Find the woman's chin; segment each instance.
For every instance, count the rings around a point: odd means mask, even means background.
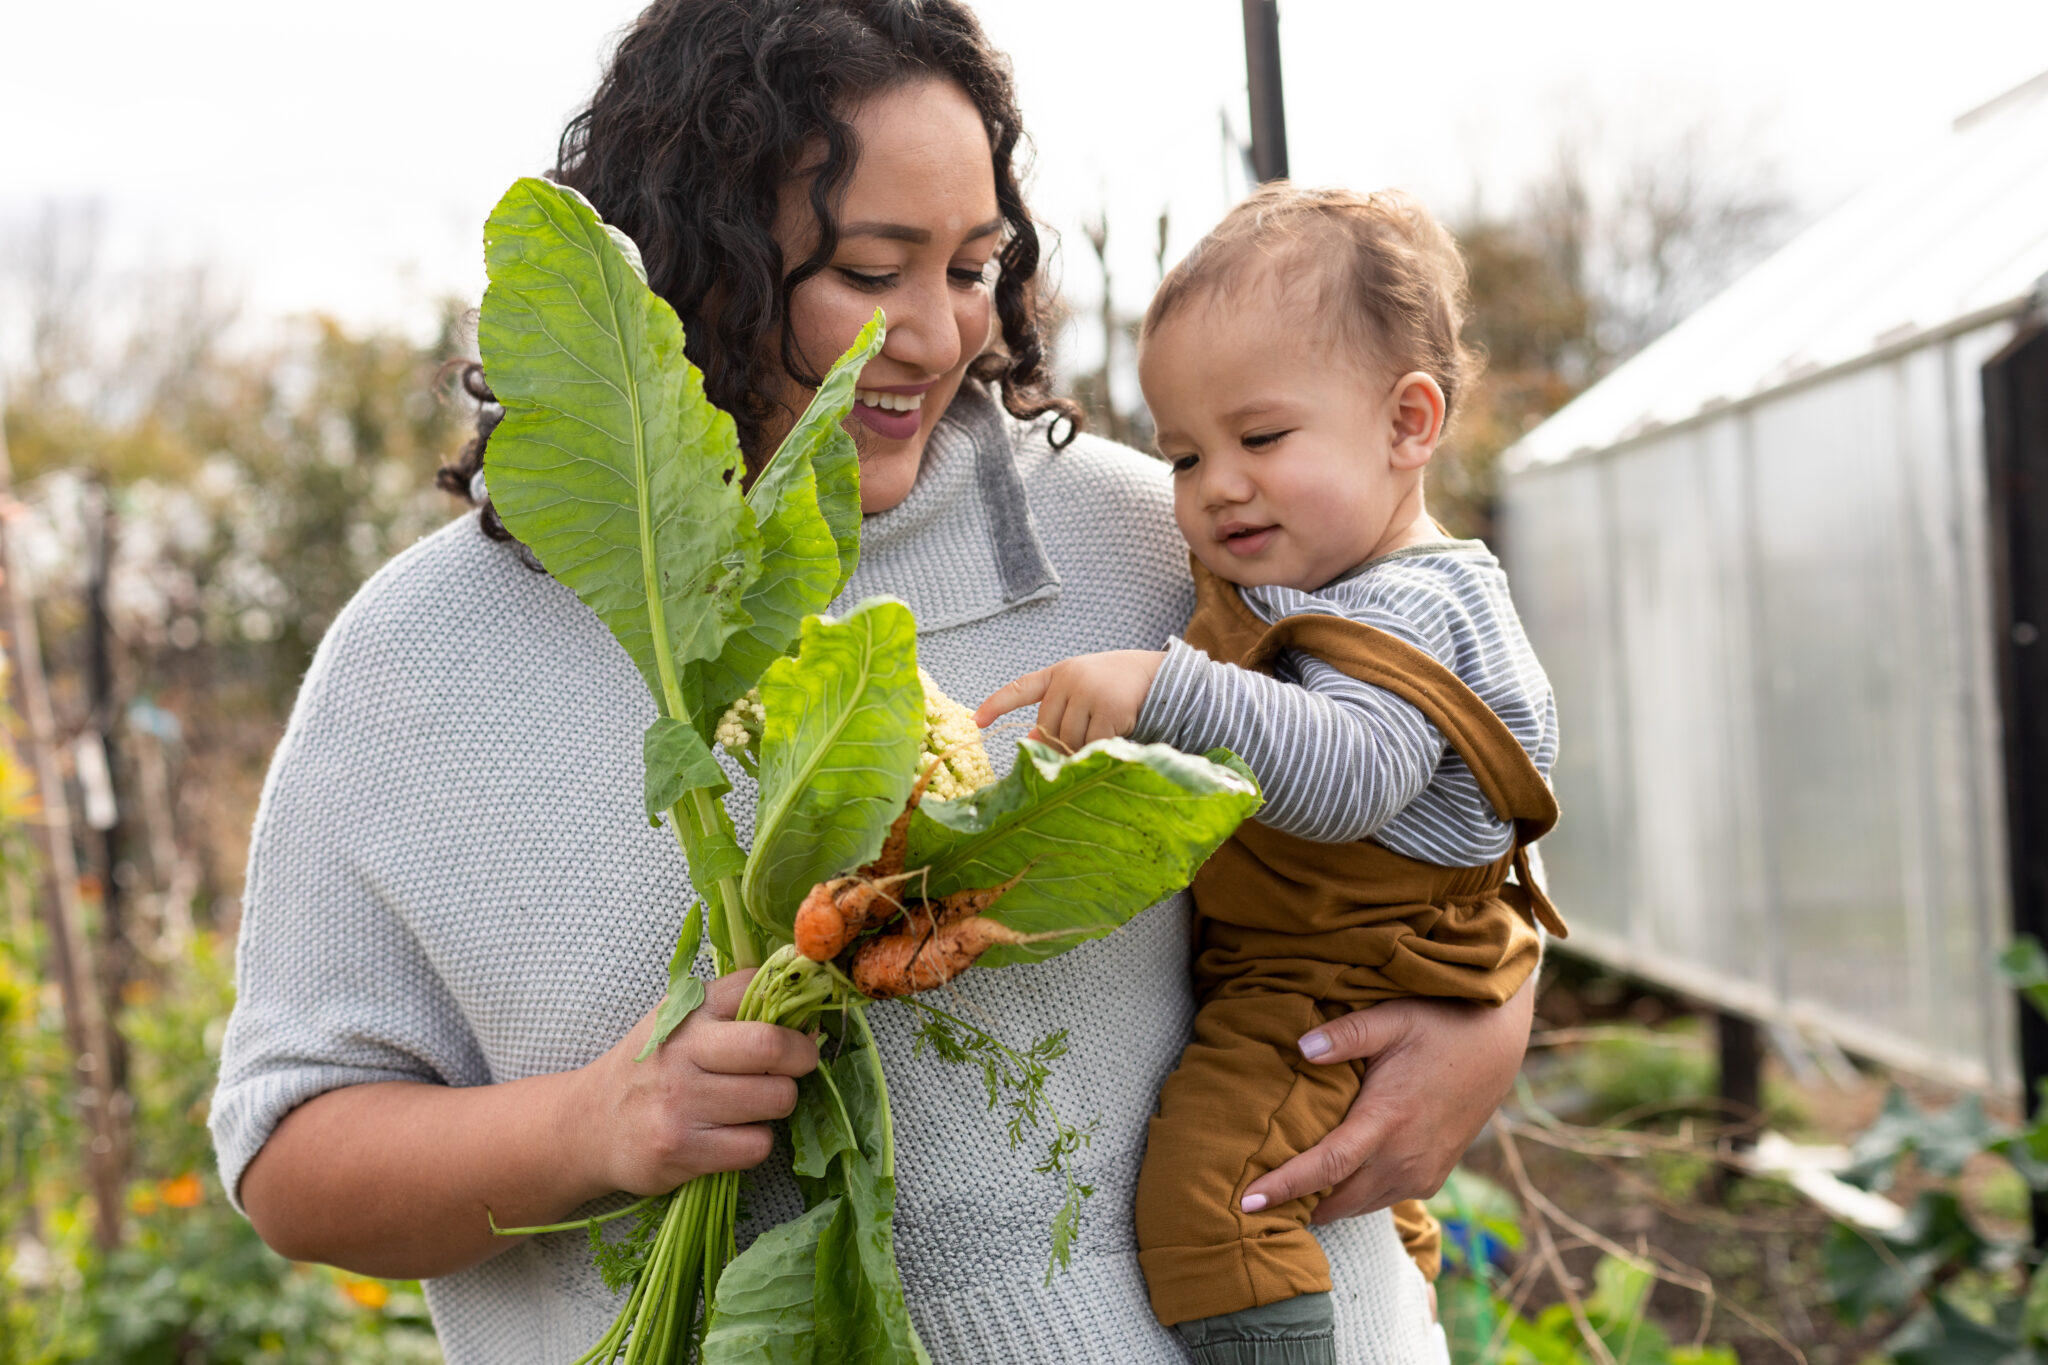
[[[914,484],[921,464],[927,433],[921,431],[908,439],[893,441],[870,440],[858,442],[860,453],[861,510],[865,516],[891,510],[906,498]]]

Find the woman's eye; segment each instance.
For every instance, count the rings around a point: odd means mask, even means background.
[[[1169,464],[1172,472],[1177,473],[1185,472],[1193,468],[1198,463],[1199,455],[1185,455],[1168,457]]]
[[[857,288],[869,291],[877,291],[887,288],[895,282],[896,276],[894,272],[869,272],[851,268],[840,267],[838,273]]]
[[[964,289],[987,285],[990,281],[989,267],[985,265],[977,268],[956,267],[949,270],[949,277],[956,286]]]

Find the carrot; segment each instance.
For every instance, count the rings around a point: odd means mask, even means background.
[[[887,878],[902,874],[906,851],[908,830],[912,812],[917,808],[926,789],[941,766],[941,760],[935,757],[924,769],[915,782],[903,810],[892,823],[878,857],[860,869],[861,873],[871,878]]]
[[[901,910],[901,903],[882,888],[890,883],[905,880],[907,874],[877,878],[857,874],[816,884],[800,906],[793,925],[793,940],[800,954],[815,961],[828,961],[840,954],[866,927],[887,923]]]
[[[956,891],[924,903],[922,907],[937,927],[953,924],[986,912],[1005,893],[1017,885],[1030,870],[1028,865],[1010,879],[995,887]],[[914,923],[919,917],[914,908],[909,915]]]
[[[872,999],[886,999],[934,988],[955,978],[992,946],[1028,943],[1036,936],[1024,935],[994,921],[975,917],[937,928],[928,934],[916,928],[871,938],[854,953],[852,977],[857,988]]]

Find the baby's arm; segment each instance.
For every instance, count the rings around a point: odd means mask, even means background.
[[[1259,779],[1267,801],[1256,818],[1273,829],[1320,842],[1348,842],[1369,837],[1418,797],[1434,778],[1445,749],[1442,736],[1417,709],[1387,691],[1359,682],[1313,657],[1289,650],[1282,659],[1301,673],[1299,685],[1211,660],[1206,654],[1176,640],[1168,649],[1130,734],[1136,740],[1165,742],[1195,753],[1222,746],[1242,757]]]
[[[1348,842],[1370,836],[1421,793],[1433,778],[1444,749],[1441,736],[1417,709],[1383,690],[1363,684],[1311,657],[1290,651],[1286,660],[1302,671],[1299,685],[1212,661],[1207,655],[1175,640],[1166,651],[1119,651],[1079,656],[1011,682],[988,699],[974,716],[984,728],[1001,714],[1038,701],[1037,733],[1072,751],[1091,741],[1117,734],[1199,753],[1221,746],[1240,756],[1258,776],[1266,798],[1259,821],[1283,832],[1322,842]]]
[[[986,700],[975,714],[975,725],[985,728],[1003,714],[1037,702],[1039,709],[1034,735],[1072,752],[1097,739],[1130,734],[1166,652],[1126,650],[1078,656],[1024,676],[1004,686]]]

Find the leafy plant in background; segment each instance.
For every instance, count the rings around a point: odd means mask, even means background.
[[[1586,1320],[1584,1329],[1568,1304],[1555,1304],[1528,1318],[1508,1296],[1500,1262],[1506,1254],[1523,1249],[1522,1212],[1507,1190],[1461,1167],[1429,1203],[1444,1229],[1444,1274],[1439,1283],[1439,1309],[1456,1365],[1590,1365],[1597,1360],[1585,1339],[1588,1328],[1618,1365],[1736,1365],[1735,1353],[1723,1347],[1674,1346],[1665,1331],[1649,1317],[1649,1296],[1657,1277],[1649,1267],[1607,1253],[1593,1269],[1593,1288],[1580,1304]]]
[[[177,974],[161,985],[133,991],[120,1023],[132,1046],[133,1133],[138,1167],[156,1174],[128,1185],[129,1239],[109,1254],[93,1246],[90,1202],[76,1187],[68,1154],[80,1139],[64,1094],[70,1064],[52,1006],[18,969],[34,952],[34,932],[12,936],[0,961],[0,1097],[11,1158],[5,1195],[10,1257],[0,1264],[0,1363],[7,1365],[147,1365],[191,1361],[228,1365],[423,1365],[441,1358],[418,1286],[388,1283],[287,1261],[267,1249],[247,1222],[229,1206],[214,1177],[203,1111],[216,1067],[219,1026],[232,1001],[232,947],[214,935],[195,936]]]
[[[2018,1128],[1990,1121],[1973,1095],[1941,1111],[1923,1111],[1895,1087],[1878,1118],[1854,1145],[1853,1164],[1843,1178],[1868,1190],[1889,1190],[1907,1159],[1941,1184],[1918,1194],[1898,1228],[1878,1233],[1837,1223],[1825,1248],[1829,1289],[1838,1313],[1848,1322],[1862,1322],[1878,1315],[1901,1323],[1885,1343],[1896,1365],[2048,1365],[2048,1277],[2029,1243],[1988,1235],[1965,1207],[1958,1188],[1966,1167],[1982,1156],[2002,1160],[2032,1191],[2048,1191],[2048,1109]],[[2033,938],[2022,938],[2001,957],[2002,970],[2031,1006],[2048,1014],[2048,955]]]
[[[527,178],[506,193],[486,226],[488,287],[478,335],[487,376],[506,412],[487,449],[486,480],[504,524],[605,623],[636,664],[659,710],[644,739],[646,812],[675,832],[699,899],[683,921],[650,1051],[704,998],[693,968],[707,942],[716,969],[758,966],[738,1016],[826,1032],[825,1061],[804,1081],[790,1126],[795,1172],[809,1209],[736,1255],[738,1173],[715,1173],[621,1211],[637,1220],[623,1243],[603,1243],[596,1220],[522,1232],[589,1226],[608,1284],[628,1292],[617,1320],[584,1360],[681,1361],[694,1345],[704,1361],[913,1361],[927,1358],[909,1319],[893,1254],[895,1141],[879,1054],[864,1013],[874,997],[935,986],[978,957],[989,967],[1039,960],[1106,933],[1183,883],[1259,801],[1241,766],[1110,740],[1068,756],[1027,741],[1010,776],[956,800],[918,799],[929,708],[936,705],[917,672],[915,620],[900,602],[869,600],[837,620],[821,615],[854,573],[860,521],[857,453],[843,428],[860,371],[883,344],[880,313],[826,375],[810,405],[749,488],[732,420],[707,401],[674,312],[647,288],[636,248],[570,190]],[[1063,1175],[1067,1192],[1050,1235],[1051,1263],[1065,1259],[1086,1190],[1070,1167],[1086,1136],[1046,1106],[1042,1086],[1058,1037],[1018,1050],[921,1001],[924,1041],[944,1059],[981,1066],[991,1101],[1011,1096],[1013,1146],[1028,1128],[1052,1130],[1041,1171]],[[804,956],[792,942],[801,906],[837,911],[853,893],[894,930]],[[752,848],[742,850],[721,798],[732,788],[712,749],[723,738],[758,781]]]

